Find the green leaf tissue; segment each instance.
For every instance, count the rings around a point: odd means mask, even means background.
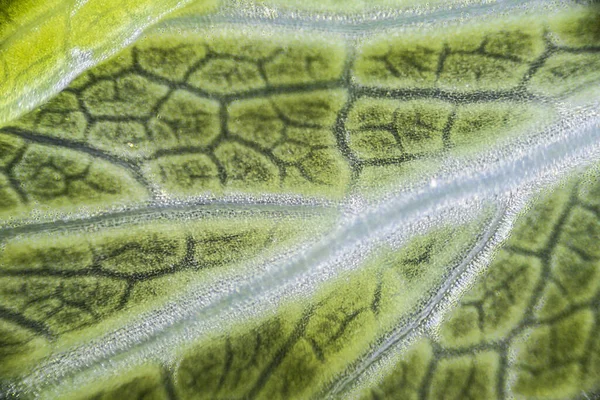
[[[364,399],[436,400],[589,399],[600,397],[600,7],[593,1],[508,0],[504,1],[328,0],[129,0],[0,0],[0,398],[97,400]]]

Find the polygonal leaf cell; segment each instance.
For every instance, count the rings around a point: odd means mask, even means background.
[[[90,204],[115,201],[126,201],[144,196],[144,188],[127,172],[123,168],[102,160],[96,160],[88,155],[69,149],[64,149],[43,145],[31,145],[27,149],[18,163],[14,167],[14,178],[29,199],[44,204],[59,206],[74,204]]]

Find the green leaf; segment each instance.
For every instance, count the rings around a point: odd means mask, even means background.
[[[0,394],[25,398],[150,398],[154,399],[463,398],[578,398],[600,387],[598,327],[600,205],[598,185],[600,64],[599,8],[574,4],[440,5],[411,20],[405,5],[389,6],[377,25],[366,8],[322,9],[296,13],[293,2],[274,6],[273,19],[256,12],[258,5],[230,2],[211,16],[202,15],[208,3],[196,2],[146,31],[142,37],[106,61],[79,74],[75,67],[59,76],[79,75],[66,88],[30,112],[26,103],[0,127]],[[118,28],[130,33],[154,21],[155,17],[127,24],[116,20],[86,31],[89,46],[103,49],[96,62],[119,47],[106,47]],[[50,62],[26,79],[52,86]],[[160,9],[140,4],[144,12],[161,17]],[[132,10],[119,7],[112,11],[129,19]]]

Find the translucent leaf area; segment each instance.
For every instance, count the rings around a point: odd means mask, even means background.
[[[0,2],[0,58],[6,61],[0,120],[0,398],[47,399],[430,399],[584,399],[600,395],[600,8],[594,4],[540,1],[476,2],[298,2],[281,0],[162,2]]]
[[[0,125],[28,111],[65,87],[74,76],[112,55],[133,41],[142,30],[170,13],[191,3],[195,12],[200,13],[213,9],[218,0],[165,0],[158,2],[147,0],[130,0],[125,3],[114,0],[0,0],[0,89],[3,95],[0,100]]]

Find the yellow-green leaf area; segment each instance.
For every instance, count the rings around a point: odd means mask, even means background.
[[[6,1],[1,4],[2,10],[0,34],[0,46],[2,57],[0,73],[3,77],[0,86],[4,94],[0,103],[0,126],[24,113],[62,89],[65,80],[79,73],[91,64],[97,64],[125,46],[145,28],[191,1],[170,0],[159,3],[146,0],[129,1],[125,6],[121,2],[92,0],[84,2],[63,1],[47,2],[33,0],[20,1]],[[196,12],[206,12],[214,8],[218,1],[212,0],[195,0]]]

